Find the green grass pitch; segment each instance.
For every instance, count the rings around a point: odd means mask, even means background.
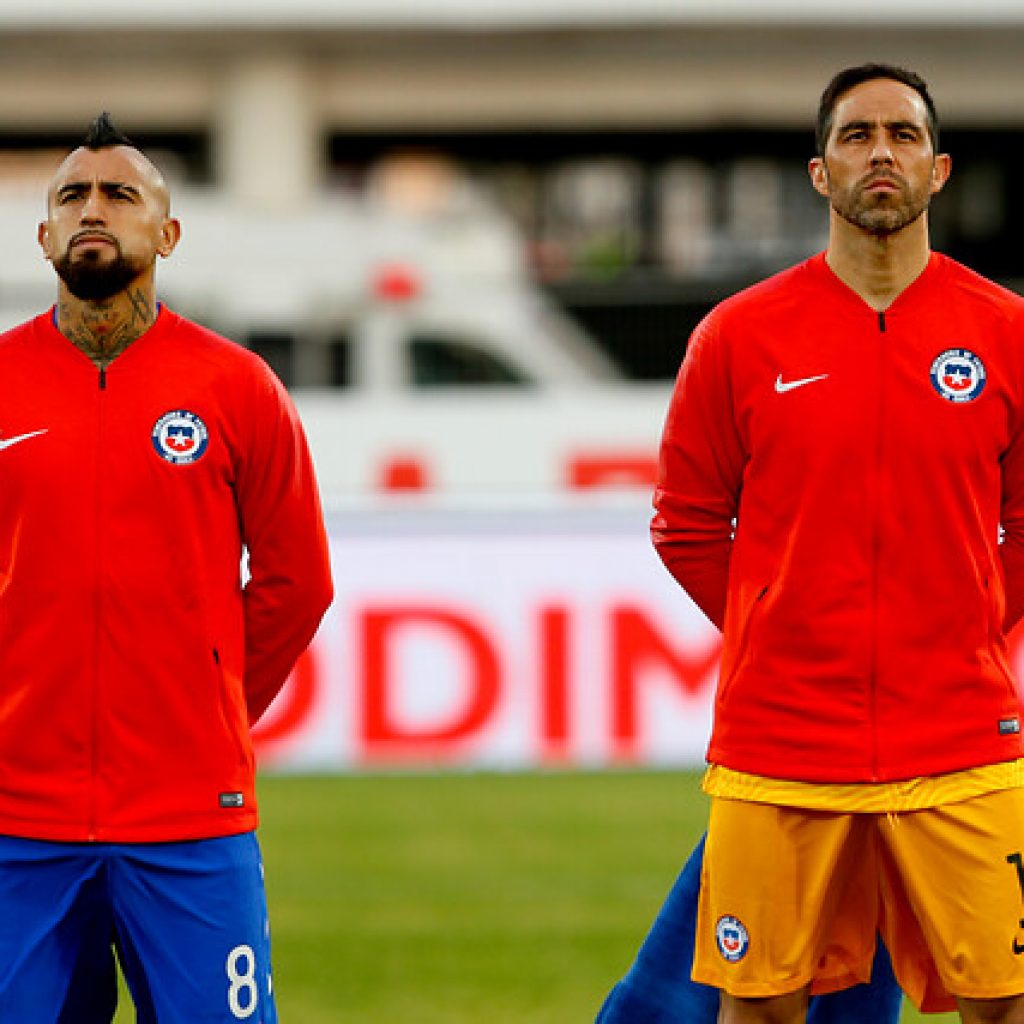
[[[584,1024],[591,1022],[607,990],[626,968],[677,872],[702,829],[707,808],[695,773],[614,772],[604,773],[395,775],[261,778],[263,844],[274,942],[276,991],[282,1024]],[[903,1021],[953,1022],[954,1015],[920,1018],[909,1007]],[[123,997],[116,1024],[129,1024],[135,1016]]]

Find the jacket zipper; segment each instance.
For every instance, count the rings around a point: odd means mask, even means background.
[[[99,724],[100,720],[101,634],[103,616],[102,575],[99,570],[102,564],[102,475],[99,471],[98,460],[101,456],[104,427],[104,401],[101,393],[97,402],[97,433],[96,442],[97,460],[95,490],[96,581],[94,639],[94,660],[91,717],[88,839],[93,842],[97,841],[97,793],[99,769]],[[98,390],[102,393],[107,389],[106,368],[102,364],[99,368]]]
[[[878,316],[879,343],[878,348],[878,392],[875,451],[875,489],[872,532],[871,566],[872,576],[872,628],[871,661],[869,669],[869,704],[870,764],[871,778],[876,781],[879,776],[878,764],[879,760],[877,711],[878,693],[880,596],[879,567],[881,556],[881,530],[880,517],[882,505],[881,487],[884,437],[885,390],[885,375],[881,372],[887,326],[885,311],[879,311]]]

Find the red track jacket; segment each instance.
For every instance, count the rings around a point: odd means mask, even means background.
[[[835,276],[820,255],[723,302],[696,329],[677,381],[664,432],[652,534],[659,553],[674,576],[725,635],[708,760],[737,770],[795,780],[830,782],[886,781],[935,774],[1022,756],[1020,699],[1007,659],[1004,630],[1024,612],[1024,301],[943,256],[933,255],[926,270],[882,315],[874,312]]]
[[[220,836],[255,828],[254,766],[248,726],[266,708],[315,630],[331,596],[327,545],[310,456],[293,406],[277,379],[256,356],[163,308],[155,324],[102,373],[56,329],[50,312],[0,336],[0,833],[63,841],[163,841]],[[243,543],[248,551],[248,581],[243,589],[240,569]]]

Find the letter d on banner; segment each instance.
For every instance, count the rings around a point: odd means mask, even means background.
[[[434,606],[406,606],[391,608],[365,609],[362,618],[363,713],[362,730],[365,757],[371,761],[402,761],[427,758],[447,759],[457,754],[461,743],[480,731],[494,713],[501,693],[500,664],[495,647],[478,624],[463,614]],[[401,722],[400,703],[411,687],[435,686],[439,681],[419,675],[411,681],[397,677],[395,653],[400,640],[416,637],[442,643],[458,656],[464,666],[464,696],[457,707],[446,709],[443,719],[416,725]]]

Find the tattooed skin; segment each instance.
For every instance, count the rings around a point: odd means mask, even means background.
[[[100,368],[105,368],[152,325],[156,316],[155,306],[142,288],[129,288],[126,292],[106,300],[77,303],[60,302],[58,308],[58,321],[61,332]]]

